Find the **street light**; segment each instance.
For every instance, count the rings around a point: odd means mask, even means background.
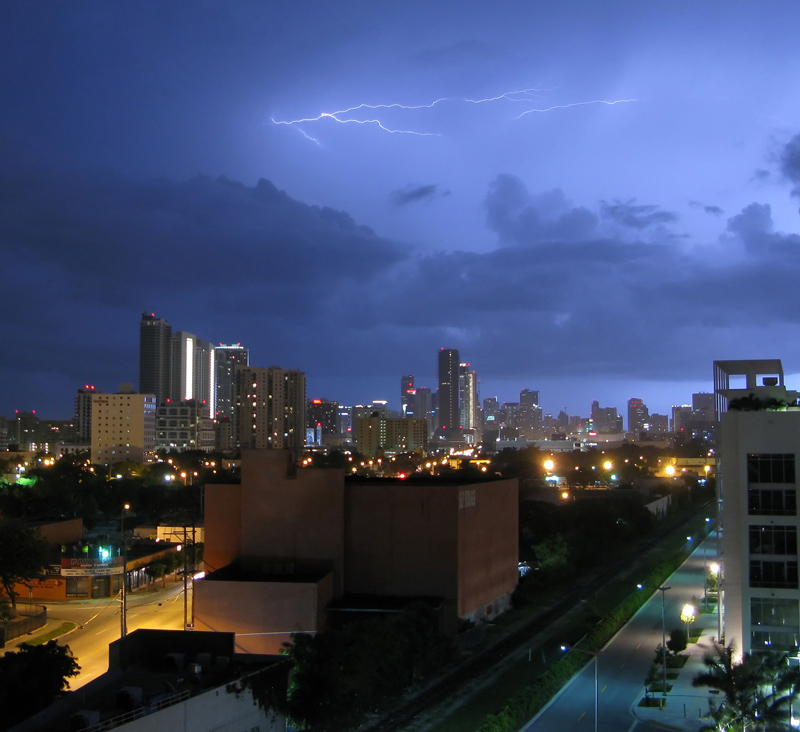
[[[598,659],[601,652],[590,651],[588,650],[576,647],[571,647],[567,645],[561,645],[561,650],[565,652],[572,650],[592,656],[594,660],[595,713],[594,732],[598,732],[599,718],[599,678]]]
[[[687,643],[689,639],[689,630],[690,624],[696,620],[696,611],[695,607],[690,604],[686,604],[682,609],[681,616],[681,621],[686,624]]]
[[[125,512],[130,509],[130,505],[126,503],[122,506],[120,518],[120,529],[122,545],[123,564],[122,571],[121,596],[121,637],[127,636],[127,590],[126,586],[127,582],[127,550],[124,527],[124,520]]]

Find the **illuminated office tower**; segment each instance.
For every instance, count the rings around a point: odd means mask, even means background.
[[[539,404],[539,390],[524,389],[520,393],[518,421],[520,430],[525,438],[530,439],[538,439],[542,426],[542,413]]]
[[[263,368],[248,366],[237,366],[235,370],[236,386],[235,390],[234,435],[240,447],[258,449],[292,449],[298,455],[303,451],[305,437],[306,409],[306,378],[304,373],[296,370],[286,370],[276,367]]]
[[[215,351],[211,344],[188,332],[180,331],[173,334],[172,339],[170,400],[178,401],[194,400],[200,404],[207,415],[213,418],[216,388]]]
[[[439,352],[438,359],[438,375],[439,385],[437,395],[437,429],[442,436],[448,437],[453,431],[457,431],[460,425],[459,388],[459,351],[455,349],[446,349],[442,348]]]
[[[470,364],[466,363],[459,363],[459,389],[460,411],[460,426],[466,430],[474,430],[479,429],[480,425],[479,417],[480,413],[478,395],[478,383],[476,372],[469,369]]]
[[[410,417],[417,416],[415,409],[416,395],[414,375],[402,375],[401,382],[401,409],[403,417]]]
[[[139,370],[139,393],[154,394],[159,403],[171,397],[171,372],[172,328],[165,318],[157,318],[154,313],[143,313],[140,325]]]
[[[641,439],[642,433],[646,430],[646,426],[649,421],[649,412],[647,407],[641,399],[635,398],[628,399],[628,430],[632,435],[634,440]]]
[[[233,419],[235,404],[235,366],[249,366],[249,350],[240,344],[225,345],[221,344],[215,347],[216,391],[216,401],[214,411],[216,418],[224,418]]]

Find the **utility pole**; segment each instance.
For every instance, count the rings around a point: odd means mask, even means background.
[[[130,505],[126,503],[122,506],[120,518],[120,531],[121,535],[123,564],[122,571],[121,596],[121,637],[127,636],[127,545],[125,536],[124,523],[125,512],[130,509]]]

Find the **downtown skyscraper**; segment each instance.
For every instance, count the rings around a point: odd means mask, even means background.
[[[173,332],[172,325],[164,318],[156,317],[154,313],[143,313],[140,326],[139,381],[139,393],[156,395],[157,405],[168,401],[178,402],[195,401],[206,417],[217,418],[219,411],[217,400],[222,399],[223,416],[231,417],[230,411],[233,404],[233,370],[236,365],[248,365],[248,350],[239,344],[216,348],[210,343],[186,331]],[[222,393],[218,391],[222,383]]]
[[[438,361],[438,377],[439,385],[437,395],[437,430],[444,438],[448,437],[460,427],[459,374],[460,357],[458,349],[447,349],[443,348],[439,350]]]

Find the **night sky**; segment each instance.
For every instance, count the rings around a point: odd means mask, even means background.
[[[251,349],[251,365],[302,369],[308,376],[308,395],[351,404],[386,398],[397,409],[401,374],[435,389],[437,349],[457,347],[481,378],[480,396],[516,402],[521,388],[539,389],[545,411],[587,415],[592,400],[622,409],[628,397],[639,397],[660,414],[710,388],[713,359],[782,358],[788,374],[800,372],[800,54],[800,3],[677,0],[670,2],[346,2],[29,0],[3,3],[0,12],[0,239],[3,273],[0,415],[34,409],[45,418],[69,418],[76,388],[90,383],[107,392],[138,379],[138,328],[143,310],[212,342],[240,342]]]

